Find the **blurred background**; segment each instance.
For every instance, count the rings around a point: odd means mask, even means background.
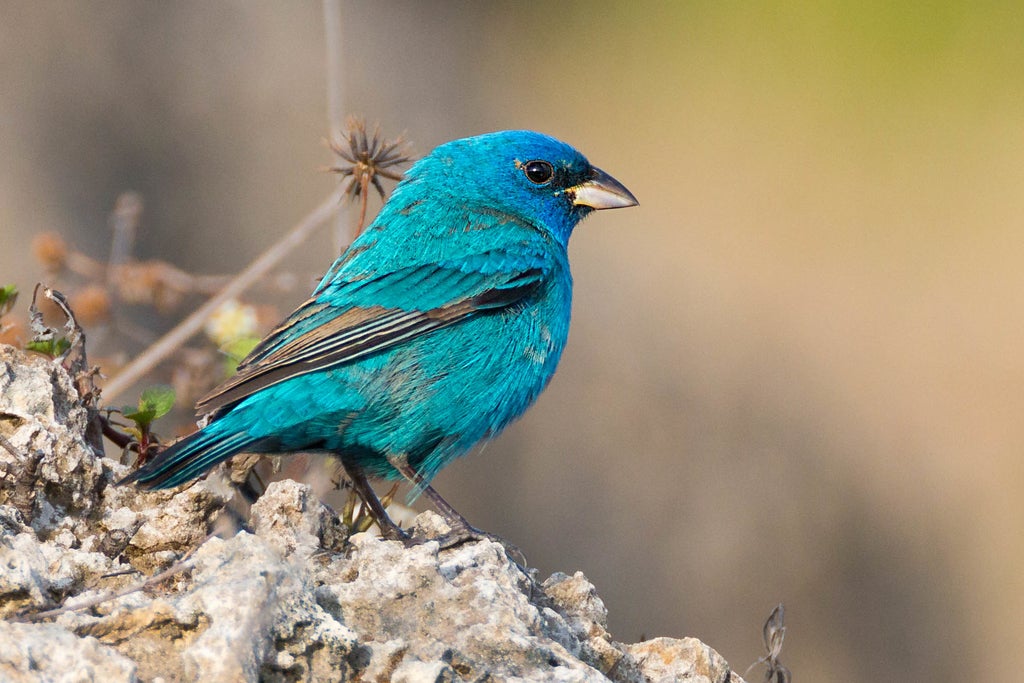
[[[534,410],[484,450],[451,465],[434,484],[472,522],[518,544],[541,573],[583,570],[609,606],[613,637],[699,636],[741,672],[762,654],[761,625],[776,602],[785,602],[788,634],[781,658],[799,681],[928,680],[1013,680],[1024,665],[1024,419],[1024,39],[1024,8],[1013,2],[834,2],[343,3],[343,104],[394,136],[405,131],[417,156],[452,138],[506,128],[533,128],[567,140],[636,193],[640,208],[594,215],[576,231],[571,250],[577,289],[572,334],[559,373]],[[16,283],[26,295],[44,272],[28,246],[38,233],[56,232],[74,249],[103,262],[111,252],[110,212],[122,191],[135,190],[145,202],[134,253],[197,274],[236,273],[328,195],[337,180],[318,170],[329,163],[323,6],[317,2],[5,2],[0,13],[0,284]],[[336,249],[323,229],[279,269],[292,275],[251,295],[276,316],[303,300]],[[132,334],[108,323],[87,331],[96,357],[119,345],[137,350],[203,301],[194,295],[158,315],[140,307]],[[134,402],[141,384],[114,402]],[[165,365],[149,379],[169,382]]]

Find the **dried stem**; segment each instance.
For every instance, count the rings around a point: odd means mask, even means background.
[[[1,447],[8,451],[11,455],[20,460],[22,457],[18,451],[11,443],[7,438],[0,434],[0,447]]]
[[[67,299],[61,292],[37,283],[34,289],[30,310],[30,324],[34,340],[52,340],[60,333],[56,329],[47,327],[37,306],[37,299],[40,293],[54,304],[65,316],[64,333],[69,345],[62,355],[56,359],[63,365],[76,380],[81,379],[90,380],[93,375],[89,370],[85,345],[85,332],[74,316]],[[87,387],[75,385],[84,400],[86,392],[90,399],[93,394],[91,384]]]
[[[122,369],[103,389],[103,396],[108,402],[122,393],[159,363],[169,356],[190,338],[201,330],[206,320],[222,303],[239,295],[256,282],[267,275],[286,255],[306,240],[311,233],[335,213],[343,191],[337,189],[286,233],[280,240],[265,251],[202,306],[157,341]]]
[[[79,611],[90,608],[107,601],[118,599],[135,592],[149,588],[175,575],[191,568],[192,564],[191,559],[194,553],[208,540],[215,534],[210,534],[200,543],[167,569],[139,583],[118,591],[114,591],[90,598],[80,603],[68,604],[58,608],[16,617],[11,621],[27,623],[37,622],[42,620],[59,616],[67,612]]]
[[[342,40],[342,16],[340,0],[323,0],[326,47],[326,85],[329,131],[331,140],[341,135],[344,127],[342,84],[341,80],[343,59],[341,46]]]
[[[127,448],[133,443],[133,439],[128,435],[117,430],[111,422],[108,416],[99,415],[99,419],[103,435],[117,446],[123,449]]]
[[[130,261],[143,208],[143,202],[141,196],[134,192],[125,192],[117,198],[110,220],[113,234],[111,244],[111,249],[107,267],[107,284],[111,292],[116,292],[113,280],[114,274],[118,267]]]
[[[779,658],[783,645],[786,629],[784,622],[785,609],[783,604],[779,603],[772,611],[763,626],[763,640],[767,653],[744,671],[744,678],[757,665],[763,663],[767,665],[763,679],[763,683],[792,683],[792,672],[780,662]]]
[[[101,262],[71,248],[67,255],[66,267],[69,271],[90,281],[108,281],[112,295],[122,297],[126,282],[138,277],[139,270],[143,269],[155,275],[161,284],[176,293],[215,294],[231,280],[233,276],[228,274],[191,274],[164,261],[152,260],[142,262],[129,260],[109,268]],[[284,288],[275,284],[278,289]]]
[[[336,139],[342,135],[344,126],[344,101],[342,87],[343,56],[342,51],[342,17],[341,0],[323,0],[326,53],[326,83],[328,134],[328,139]],[[339,211],[334,220],[333,239],[336,254],[340,252],[344,245],[351,241],[351,237],[346,212]]]
[[[370,181],[368,177],[364,176],[359,181],[361,185],[360,210],[358,221],[356,227],[356,231],[357,235],[361,233],[365,227],[366,223],[365,222],[368,204],[368,190]]]
[[[397,169],[411,160],[405,153],[407,145],[402,137],[390,141],[382,139],[379,125],[375,127],[372,134],[367,133],[365,120],[357,117],[349,117],[345,134],[329,141],[330,147],[344,162],[327,170],[337,173],[342,176],[346,195],[352,200],[361,199],[360,213],[355,233],[357,237],[365,226],[365,222],[369,189],[371,184],[383,200],[386,195],[380,178],[399,181],[403,174]]]

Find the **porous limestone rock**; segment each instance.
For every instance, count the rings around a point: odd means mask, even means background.
[[[51,683],[126,683],[137,681],[135,663],[114,649],[103,645],[94,638],[80,637],[54,624],[29,624],[0,622],[0,680],[13,683],[17,681],[44,681]]]
[[[350,537],[335,513],[319,501],[308,486],[287,480],[272,483],[252,508],[249,528],[228,538],[208,537],[213,518],[227,504],[227,488],[203,481],[172,492],[145,492],[112,485],[127,469],[93,451],[83,437],[89,408],[80,404],[71,380],[57,363],[0,346],[0,433],[16,453],[0,447],[0,680],[15,683],[45,681],[172,681],[286,683],[312,681],[578,681],[742,683],[718,654],[698,640],[660,638],[628,646],[614,641],[607,631],[607,609],[583,573],[553,575],[543,582],[510,559],[502,545],[485,539],[444,549],[431,539],[410,548],[363,533]],[[424,512],[416,520],[417,537],[434,538],[448,530],[439,516]],[[32,456],[39,460],[35,477],[22,476]]]

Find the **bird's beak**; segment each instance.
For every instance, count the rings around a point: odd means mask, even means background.
[[[573,204],[579,206],[586,206],[596,210],[628,207],[638,205],[638,201],[626,187],[609,175],[597,168],[592,167],[589,180],[571,189],[574,197]]]

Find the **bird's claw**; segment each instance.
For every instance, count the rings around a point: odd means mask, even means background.
[[[466,523],[450,524],[451,530],[443,535],[429,539],[437,542],[440,549],[449,549],[465,543],[486,540],[494,542],[502,546],[507,557],[525,571],[527,564],[525,555],[518,547],[499,536],[476,528]]]

